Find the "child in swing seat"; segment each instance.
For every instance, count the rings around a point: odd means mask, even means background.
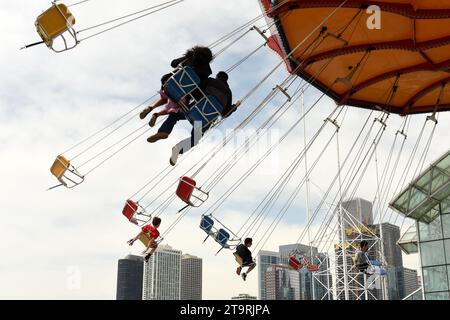
[[[175,68],[179,66],[191,66],[199,77],[200,81],[199,87],[203,90],[206,84],[208,77],[212,72],[209,64],[212,61],[213,57],[211,50],[207,47],[195,46],[187,51],[183,56],[171,62],[171,67]],[[161,79],[160,99],[158,101],[144,109],[140,114],[140,118],[143,119],[156,108],[157,108],[167,103],[166,109],[153,115],[149,123],[152,128],[155,125],[156,121],[159,116],[174,114],[178,114],[181,109],[179,103],[184,104],[188,102],[184,100],[178,103],[170,100],[167,94],[164,90],[164,85],[171,76],[171,73],[164,75]],[[170,134],[159,132],[157,134],[149,138],[147,142],[155,142],[160,139],[166,139]],[[191,94],[198,96],[198,90],[196,90]]]
[[[166,81],[170,78],[171,74],[166,74],[161,78],[162,85],[160,91],[158,92],[160,95],[160,99],[145,109],[140,113],[140,118],[143,119],[150,113],[155,109],[161,106],[166,105],[166,107],[162,111],[154,113],[151,118],[149,124],[152,128],[154,126],[158,117],[168,115],[171,113],[176,113],[180,112],[181,108],[180,108],[179,104],[171,100],[164,91],[163,87]]]
[[[159,231],[157,230],[159,227],[161,223],[161,218],[157,217],[154,217],[151,225],[149,224],[142,227],[141,232],[127,242],[131,247],[137,239],[138,241],[139,237],[143,234],[146,234],[149,238],[149,240],[147,248],[141,253],[145,255],[145,260],[147,263],[150,257],[154,252],[157,248],[158,245],[156,241],[157,239],[160,235]]]
[[[236,251],[234,254],[239,256],[242,260],[242,265],[237,268],[236,273],[236,274],[241,276],[245,282],[246,279],[248,274],[256,267],[256,263],[253,261],[251,253],[249,249],[247,248],[251,247],[252,243],[252,239],[250,238],[246,238],[243,245],[242,243],[236,247]],[[243,272],[241,275],[241,272],[243,267],[248,267],[248,268],[247,272]]]

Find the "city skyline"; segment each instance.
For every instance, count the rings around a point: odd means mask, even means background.
[[[315,293],[316,299],[322,299],[327,295],[327,291],[319,285],[315,284],[314,295],[311,289],[312,274],[304,268],[299,271],[294,270],[288,266],[289,257],[289,253],[295,250],[306,255],[310,254],[311,250],[309,246],[300,244],[291,244],[287,245],[279,245],[279,252],[272,252],[262,251],[263,256],[269,254],[273,257],[277,257],[271,264],[267,266],[264,283],[267,297],[267,292],[270,292],[268,300],[290,300],[312,300]],[[167,245],[165,245],[158,249],[160,254],[145,268],[147,278],[152,272],[152,267],[159,263],[154,261],[169,260],[162,258],[162,254],[165,256],[169,253],[181,258],[179,268],[180,275],[178,279],[180,286],[179,299],[184,300],[202,300],[201,295],[201,290],[202,282],[201,271],[202,259],[198,257],[183,253]],[[145,294],[149,300],[152,295],[148,289],[148,285],[152,282],[151,277],[146,280],[142,278],[144,267],[143,256],[128,255],[123,259],[119,259],[119,266],[117,282],[117,299],[127,299],[136,300],[136,295],[130,297],[130,283],[138,284],[135,278],[141,276],[140,284],[141,292],[141,300]],[[417,270],[404,268],[409,275],[408,279],[404,280],[405,284],[410,289],[405,288],[406,296],[419,288]],[[232,297],[232,299],[239,300],[258,299],[258,297],[247,294],[240,295]],[[323,284],[327,281],[325,276],[319,277],[319,283]],[[163,297],[166,299],[178,300],[177,295]],[[313,255],[318,256],[317,248],[312,248]],[[183,282],[187,289],[183,295],[183,291],[184,287]],[[165,280],[173,281],[166,275]],[[140,274],[136,262],[140,264]],[[268,289],[266,282],[271,281]],[[183,266],[185,269],[185,274],[183,277]],[[392,299],[392,295],[388,295],[388,299]],[[141,290],[145,286],[146,292]],[[200,287],[200,292],[195,288]],[[159,286],[153,280],[154,285]],[[267,271],[271,272],[267,276]],[[196,272],[200,276],[195,276]],[[162,265],[168,265],[163,262]],[[194,276],[185,276],[189,274]],[[182,265],[184,260],[185,266]],[[386,230],[386,226],[382,227]]]
[[[129,255],[118,261],[118,266],[116,296],[116,300],[202,300],[202,259],[198,257],[188,254],[184,254],[179,250],[174,249],[168,245],[161,245],[155,252],[148,262],[144,262],[143,256]]]
[[[286,244],[278,246],[278,252],[268,251],[261,251],[257,258],[258,270],[258,284],[259,300],[265,300],[269,299],[267,295],[269,291],[271,299],[278,297],[284,300],[288,299],[299,300],[327,300],[331,298],[329,292],[324,286],[331,283],[331,275],[327,269],[329,265],[329,258],[324,254],[318,252],[318,248],[302,244]],[[289,259],[294,252],[302,255],[312,262],[320,267],[315,275],[305,266],[299,270],[293,270],[289,265]],[[267,286],[268,277],[267,273],[270,268],[271,273],[269,275],[271,283],[269,289]],[[278,266],[273,270],[272,266]]]

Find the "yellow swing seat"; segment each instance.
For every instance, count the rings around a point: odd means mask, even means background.
[[[141,233],[138,238],[142,243],[145,247],[149,247],[148,246],[150,239],[147,233]],[[161,244],[159,243],[164,239],[159,237],[158,239],[155,239],[156,245],[157,245]]]
[[[69,10],[67,6],[63,4],[54,4],[53,6],[37,17],[35,24],[38,33],[47,46],[53,50],[57,52],[61,52],[66,50],[71,49],[77,45],[78,41],[76,37],[76,33],[72,26],[75,24],[75,18]],[[61,36],[64,42],[65,48],[62,50],[55,50],[53,47],[53,40],[60,36]],[[68,47],[65,39],[63,35],[67,30],[74,39],[75,43],[72,47]]]
[[[50,170],[53,175],[59,180],[61,180],[67,170],[70,166],[70,161],[65,158],[64,156],[60,155],[56,158],[56,159],[52,166]]]
[[[243,260],[237,253],[233,253],[233,254],[235,257],[235,259],[239,266],[242,267],[243,265]]]
[[[80,184],[84,181],[84,177],[72,166],[69,160],[63,156],[59,154],[50,169],[50,172],[57,178],[61,185],[56,186],[49,189],[49,190],[62,185],[68,188],[72,188]],[[70,173],[70,177],[66,174],[68,170]]]
[[[150,239],[147,234],[143,233],[141,233],[139,237],[139,240],[143,243],[145,247],[149,247],[148,246]]]

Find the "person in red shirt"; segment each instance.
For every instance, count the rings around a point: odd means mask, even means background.
[[[151,225],[149,224],[142,227],[141,232],[127,242],[131,247],[135,241],[142,235],[140,234],[146,234],[149,238],[148,246],[147,247],[143,252],[144,255],[145,253],[145,260],[147,263],[149,259],[156,249],[158,245],[156,241],[157,239],[160,235],[159,231],[157,230],[159,227],[161,223],[161,219],[158,217],[154,217]]]

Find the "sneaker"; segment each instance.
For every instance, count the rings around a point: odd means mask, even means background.
[[[143,110],[140,114],[140,119],[144,119],[153,109],[154,108],[148,107],[147,108]]]
[[[147,140],[149,143],[153,143],[157,141],[162,139],[166,139],[169,135],[168,133],[163,132],[159,132],[149,137]]]
[[[180,150],[178,148],[174,147],[172,149],[172,154],[170,159],[170,163],[172,166],[176,166],[175,165],[179,156],[179,154]]]
[[[158,117],[158,115],[157,114],[153,114],[151,119],[149,123],[150,128],[151,127],[154,127],[156,123],[156,121]]]
[[[151,256],[151,254],[149,253],[145,256],[144,260],[145,258],[145,262],[149,262],[148,261]]]
[[[241,275],[244,281],[246,281],[247,274],[246,273],[242,273]]]
[[[242,268],[241,267],[237,267],[236,272],[237,275],[239,276],[241,273]]]

